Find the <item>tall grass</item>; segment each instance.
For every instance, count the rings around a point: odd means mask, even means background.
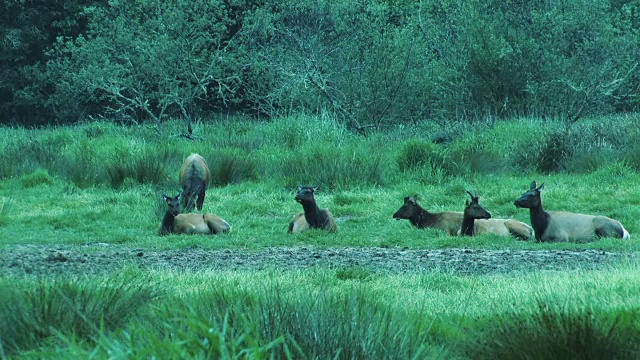
[[[96,123],[44,130],[27,130],[15,128],[0,128],[0,178],[25,175],[42,168],[54,176],[68,179],[81,188],[104,184],[118,189],[126,182],[167,186],[177,178],[177,169],[182,159],[192,152],[203,154],[212,167],[214,184],[221,185],[250,181],[276,181],[290,187],[302,183],[316,183],[332,188],[391,184],[408,177],[423,183],[437,183],[450,176],[466,176],[474,174],[519,173],[525,172],[554,173],[560,172],[589,173],[616,161],[624,163],[637,171],[640,167],[640,146],[636,140],[640,135],[636,116],[589,119],[573,124],[529,119],[444,126],[441,130],[427,124],[389,128],[364,137],[351,133],[330,118],[299,115],[267,122],[257,122],[240,118],[199,123],[194,126],[200,140],[193,141],[167,135],[163,138],[152,132],[105,123]],[[442,136],[447,142],[435,144]]]
[[[637,266],[624,265],[619,267],[587,272],[536,272],[515,275],[463,276],[441,272],[406,275],[345,276],[345,270],[332,270],[180,273],[158,271],[150,273],[130,272],[126,282],[120,277],[94,282],[84,280],[71,286],[65,281],[49,280],[31,290],[4,279],[4,283],[12,286],[0,306],[3,312],[1,345],[6,355],[28,350],[36,357],[45,355],[148,358],[381,358],[396,359],[419,358],[496,359],[603,358],[632,359],[637,357],[640,347],[637,343],[640,315],[635,299],[638,289]],[[147,288],[153,288],[162,296],[152,298]]]
[[[64,279],[46,280],[20,280],[8,278],[0,279],[1,286],[4,290],[0,292],[0,342],[2,350],[7,354],[11,354],[40,345],[48,338],[61,334],[73,335],[82,338],[89,339],[103,331],[110,331],[121,327],[144,306],[156,298],[155,290],[146,287],[148,280],[140,277],[134,278],[127,276],[116,276],[98,281]]]
[[[531,313],[511,312],[489,319],[485,329],[479,337],[467,344],[467,353],[474,359],[618,359],[634,359],[640,357],[640,347],[636,340],[640,334],[640,314],[637,310],[609,313],[605,311],[590,309],[580,305],[549,303],[540,301]]]

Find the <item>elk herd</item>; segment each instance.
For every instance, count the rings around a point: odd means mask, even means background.
[[[627,239],[631,236],[619,221],[603,216],[582,214],[563,211],[545,211],[542,206],[541,193],[544,188],[544,184],[539,185],[534,181],[523,195],[513,202],[516,207],[529,209],[531,226],[517,220],[493,218],[491,214],[479,204],[479,194],[466,191],[470,198],[466,202],[463,212],[448,211],[432,213],[419,206],[416,196],[405,196],[403,205],[392,215],[395,220],[407,219],[416,228],[432,228],[441,230],[452,236],[468,236],[491,234],[523,240],[534,239],[538,242],[584,242],[606,237]],[[158,230],[158,235],[177,234],[218,234],[231,232],[231,226],[223,219],[212,213],[193,213],[194,208],[201,212],[210,178],[210,173],[206,160],[198,154],[192,154],[184,160],[180,170],[181,193],[173,197],[163,195],[167,208]],[[319,208],[313,196],[318,187],[300,186],[294,200],[301,204],[303,210],[294,215],[288,226],[288,233],[299,233],[309,229],[320,229],[330,232],[337,232],[337,225],[331,211]],[[180,213],[181,205],[188,213]]]

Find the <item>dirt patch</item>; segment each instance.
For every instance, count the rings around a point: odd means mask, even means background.
[[[276,247],[252,251],[235,249],[212,250],[195,247],[159,251],[108,244],[93,244],[81,246],[63,246],[19,245],[7,248],[0,255],[0,275],[29,275],[42,276],[62,274],[72,275],[100,274],[119,270],[127,266],[135,266],[148,269],[165,269],[195,271],[209,269],[244,270],[276,269],[289,270],[317,267],[337,269],[350,268],[364,268],[376,273],[414,273],[437,269],[464,274],[487,274],[539,270],[596,269],[628,256],[636,258],[635,254],[620,254],[594,250],[496,250],[460,249],[423,250],[396,248],[362,247],[327,248],[305,247]]]

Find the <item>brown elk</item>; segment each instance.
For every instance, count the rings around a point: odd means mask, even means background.
[[[392,215],[395,220],[408,219],[412,224],[418,228],[434,228],[442,230],[454,236],[459,232],[462,224],[463,216],[463,212],[449,212],[431,213],[421,207],[418,203],[416,197],[410,196],[405,197],[403,206]]]
[[[467,191],[472,201],[466,200],[465,208],[461,227],[458,234],[464,236],[470,236],[486,234],[492,234],[506,237],[511,236],[523,240],[529,240],[533,235],[533,229],[526,224],[516,220],[510,219],[496,219],[492,218],[490,213],[479,204],[479,194],[473,195],[471,192]]]
[[[514,201],[514,205],[518,208],[529,208],[531,223],[535,232],[535,237],[538,242],[558,242],[565,241],[584,242],[606,237],[612,237],[626,239],[630,238],[629,234],[619,221],[603,216],[598,216],[567,212],[563,211],[545,211],[542,205],[541,192],[544,188],[544,183],[538,186],[534,180],[530,185],[530,189],[524,193],[521,197]]]
[[[185,213],[181,214],[179,211],[180,205],[180,195],[173,197],[162,195],[167,205],[167,210],[158,229],[158,235],[162,236],[167,235],[172,233],[189,235],[194,234],[216,234],[227,233],[231,231],[231,226],[223,219],[211,213],[200,214],[196,213]]]
[[[288,228],[288,233],[299,233],[311,228],[323,229],[329,232],[337,232],[337,225],[331,213],[328,209],[320,209],[317,205],[314,196],[314,192],[318,190],[318,187],[300,186],[294,199],[303,206],[304,211],[296,214],[291,221]]]
[[[192,211],[194,207],[194,203],[198,211],[202,210],[206,190],[210,180],[210,172],[206,160],[198,154],[193,153],[185,159],[180,169],[180,183],[182,188],[183,204],[183,208],[188,212]]]

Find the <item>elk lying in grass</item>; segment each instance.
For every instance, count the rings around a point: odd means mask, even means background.
[[[528,208],[530,212],[531,223],[535,232],[536,240],[540,242],[558,242],[565,241],[584,242],[606,237],[612,237],[626,239],[630,238],[629,234],[619,221],[603,216],[598,216],[560,211],[545,211],[542,206],[541,196],[541,192],[544,188],[544,183],[538,187],[534,180],[530,185],[530,189],[522,195],[519,199],[515,200],[514,205],[518,208]]]
[[[412,224],[418,228],[434,228],[442,230],[454,236],[459,232],[462,224],[463,216],[463,212],[449,212],[431,213],[421,207],[418,203],[416,197],[410,196],[405,197],[403,206],[392,215],[395,220],[408,219]]]
[[[305,211],[295,214],[288,227],[288,233],[299,233],[311,228],[323,229],[329,232],[337,232],[337,225],[331,213],[328,209],[320,209],[317,205],[314,197],[314,193],[319,187],[300,186],[294,199],[301,204],[304,210]]]
[[[158,229],[158,235],[162,236],[167,235],[172,233],[189,235],[194,234],[214,234],[227,233],[231,231],[231,226],[223,219],[211,213],[202,214],[194,213],[179,213],[180,203],[179,199],[180,195],[173,197],[162,195],[167,205],[167,210]]]
[[[486,234],[493,234],[506,237],[511,236],[521,240],[529,240],[533,235],[533,229],[526,224],[516,220],[510,219],[497,219],[491,218],[491,214],[482,207],[479,203],[479,198],[478,194],[474,195],[471,192],[467,191],[471,198],[471,201],[467,200],[463,216],[462,225],[457,235],[470,236]]]
[[[198,211],[202,210],[206,190],[210,180],[210,172],[206,160],[198,154],[193,153],[185,159],[180,169],[180,183],[182,188],[183,200],[183,208],[188,212],[192,211],[195,205]]]

